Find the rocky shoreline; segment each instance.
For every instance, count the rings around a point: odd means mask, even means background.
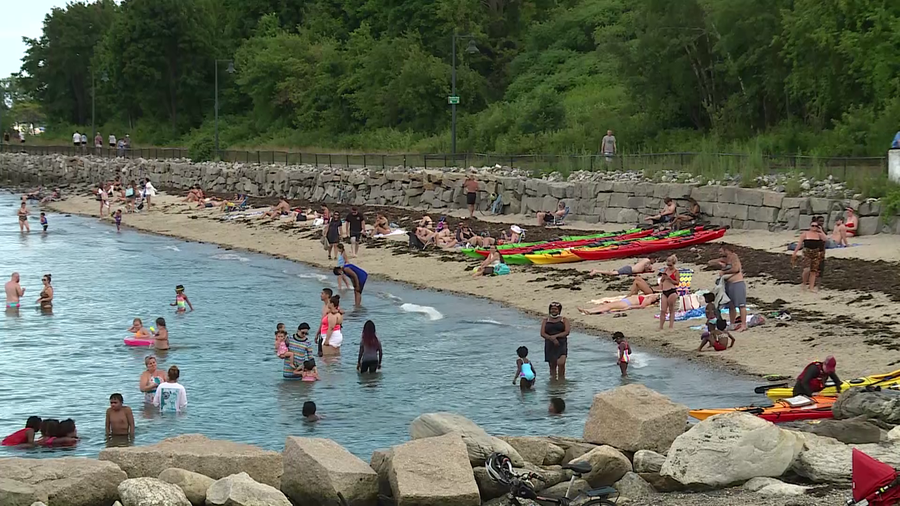
[[[493,451],[507,455],[519,471],[539,475],[533,485],[545,495],[564,494],[573,475],[570,464],[589,463],[592,470],[575,478],[572,493],[612,485],[620,503],[692,505],[711,500],[718,504],[836,504],[849,494],[851,449],[856,448],[892,466],[900,465],[900,392],[849,390],[835,404],[835,420],[797,430],[786,429],[746,413],[737,412],[714,416],[688,426],[688,409],[637,383],[596,394],[585,425],[583,438],[492,436],[464,417],[450,413],[428,413],[415,418],[409,426],[410,440],[373,453],[368,464],[329,439],[288,437],[281,453],[195,434],[175,437],[150,446],[103,449],[98,458],[0,459],[0,504],[7,506],[108,506],[117,501],[123,506],[291,506],[337,505],[339,493],[350,505],[449,506],[508,506],[508,488],[491,479],[483,465]]]

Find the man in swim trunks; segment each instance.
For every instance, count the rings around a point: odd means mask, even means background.
[[[468,174],[463,184],[466,194],[466,199],[469,212],[470,213],[469,218],[473,220],[477,194],[479,189],[479,185],[474,172]]]
[[[21,287],[19,273],[15,272],[11,274],[11,280],[5,284],[6,304],[7,310],[17,311],[20,306],[20,298],[25,294],[25,288]]]
[[[730,276],[725,282],[725,290],[727,295],[731,299],[728,306],[731,326],[734,331],[744,331],[747,318],[746,304],[747,292],[743,276],[740,259],[730,244],[723,244],[720,249],[721,259],[711,261],[707,264],[720,270],[720,276]],[[738,308],[740,312],[740,319],[736,320]]]
[[[358,306],[361,304],[361,297],[367,278],[367,272],[356,266],[351,264],[347,264],[342,267],[335,267],[332,272],[339,277],[342,273],[350,279],[354,288],[354,293],[355,305]]]
[[[354,257],[358,256],[360,237],[366,235],[366,224],[364,215],[360,213],[358,208],[354,206],[350,208],[350,213],[346,216],[345,221],[346,227],[345,234],[350,237],[352,256]]]
[[[653,272],[653,263],[651,259],[647,258],[641,258],[633,265],[627,265],[621,267],[615,271],[594,270],[590,271],[590,275],[598,274],[611,276],[626,275],[633,275]]]

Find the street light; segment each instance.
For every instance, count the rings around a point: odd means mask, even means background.
[[[229,74],[233,74],[236,71],[233,60],[216,60],[215,63],[215,136],[215,148],[216,158],[219,158],[219,144],[218,121],[218,111],[219,107],[218,98],[218,67],[219,63],[227,62],[228,66],[226,70]]]
[[[91,123],[92,131],[92,135],[91,140],[92,144],[97,133],[95,127],[95,77],[94,70],[92,67],[91,71],[92,81],[92,118]],[[101,81],[106,82],[109,80],[108,75],[105,70],[101,75]]]
[[[456,48],[458,39],[468,39],[468,44],[465,53],[472,54],[480,53],[474,39],[474,36],[470,34],[462,35],[457,35],[454,31],[452,43],[452,84],[451,95],[448,99],[451,105],[452,116],[451,133],[451,154],[456,155],[456,108],[460,98],[456,94]]]

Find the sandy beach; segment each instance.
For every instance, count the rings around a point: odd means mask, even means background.
[[[841,250],[828,250],[828,261],[832,263],[824,288],[815,294],[800,292],[799,269],[792,269],[784,245],[797,236],[791,232],[729,231],[724,240],[743,247],[737,251],[744,259],[751,313],[786,309],[793,317],[785,322],[770,319],[765,325],[735,334],[737,345],[727,351],[696,353],[700,331],[689,328],[703,324],[703,320],[676,321],[675,328],[660,331],[655,309],[631,310],[618,319],[610,315],[583,316],[575,308],[590,305],[588,301],[624,294],[632,280],[627,277],[588,276],[590,269],[613,269],[632,262],[628,259],[606,262],[584,262],[551,266],[514,266],[508,276],[472,278],[471,269],[477,263],[459,253],[408,251],[404,234],[394,241],[381,240],[370,243],[353,262],[374,276],[430,289],[489,299],[539,316],[546,314],[549,301],[559,301],[572,324],[599,339],[615,330],[624,332],[633,348],[685,358],[739,374],[796,376],[808,362],[833,354],[838,359],[838,372],[844,379],[896,369],[900,361],[900,308],[895,280],[900,237],[883,235],[853,239],[858,246]],[[224,221],[219,209],[198,209],[195,204],[184,203],[180,197],[160,195],[151,211],[125,215],[122,224],[138,230],[267,254],[325,268],[334,266],[307,224],[253,217]],[[705,267],[705,262],[716,254],[717,246],[707,245],[679,251],[679,267],[694,268],[693,289],[711,288],[717,273]],[[73,196],[50,207],[57,212],[97,217],[98,201],[88,196]],[[559,235],[575,234],[587,230],[617,230],[623,226],[571,223]],[[478,217],[485,220],[536,228],[533,216]],[[377,207],[364,208],[372,223]]]

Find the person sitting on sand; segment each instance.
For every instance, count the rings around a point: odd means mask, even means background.
[[[60,196],[60,192],[58,188],[57,188],[53,190],[52,194],[44,197],[40,200],[40,204],[44,204],[59,200]]]
[[[676,215],[673,227],[677,229],[687,226],[694,223],[701,218],[701,210],[697,201],[691,197],[687,198],[689,205],[689,209],[686,213]]]
[[[536,217],[538,226],[544,226],[549,224],[553,224],[556,219],[560,219],[565,216],[565,210],[566,206],[564,201],[559,201],[557,210],[552,212],[548,211],[540,211],[536,213]]]
[[[421,227],[431,229],[433,228],[433,221],[431,217],[426,214],[421,217],[417,224],[418,227]]]
[[[281,196],[278,204],[270,208],[270,210],[263,214],[260,218],[274,218],[290,214],[291,212],[291,208],[289,203],[286,198],[286,197]]]
[[[458,223],[455,238],[459,244],[471,247],[480,245],[480,237],[475,234],[468,225],[467,223],[460,221]]]
[[[666,198],[664,201],[665,205],[657,215],[644,217],[644,219],[654,224],[668,223],[674,220],[676,216],[677,207],[675,201],[671,198]]]
[[[835,221],[834,228],[830,236],[826,241],[826,248],[832,248],[849,247],[848,235],[849,236],[847,228],[843,218],[839,217]]]
[[[855,215],[855,210],[851,207],[846,207],[846,215],[845,225],[848,237],[853,237],[857,235],[858,223],[858,216]]]
[[[440,247],[446,249],[452,248],[456,246],[457,242],[453,234],[446,225],[444,221],[438,223],[438,230],[435,236],[435,244]]]
[[[659,294],[654,293],[647,295],[630,295],[619,300],[601,304],[589,309],[577,308],[579,312],[586,315],[601,314],[615,312],[625,311],[638,308],[642,309],[656,304],[660,298]]]
[[[186,196],[183,200],[186,202],[201,202],[204,198],[204,193],[198,183],[189,190]]]
[[[417,226],[415,233],[416,237],[426,246],[433,243],[436,233],[428,228],[421,226]]]
[[[501,233],[500,242],[502,244],[513,244],[517,243],[521,241],[521,237],[523,233],[523,229],[516,225],[512,225],[509,230],[509,232],[505,231]]]
[[[494,268],[503,262],[503,257],[495,245],[490,247],[489,253],[485,259],[473,272],[473,277],[493,275]]]
[[[702,334],[700,346],[697,351],[700,352],[704,351],[704,347],[709,343],[711,350],[718,351],[723,351],[734,346],[735,338],[727,330],[728,322],[723,318],[717,319],[715,327],[711,330]]]
[[[594,275],[598,274],[610,276],[631,275],[653,272],[653,263],[651,259],[647,258],[643,258],[638,260],[635,264],[623,266],[615,271],[608,271],[595,269],[590,271],[589,275]]]
[[[382,213],[378,213],[374,225],[374,235],[389,235],[392,231],[390,228],[389,222],[386,216]]]

